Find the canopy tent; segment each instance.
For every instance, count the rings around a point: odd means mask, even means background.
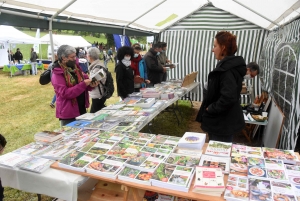
[[[11,44],[32,44],[39,43],[39,40],[26,34],[11,26],[8,26],[0,25],[0,43]]]
[[[10,24],[14,26],[21,26],[41,28],[47,29],[50,17],[71,1],[73,3],[64,10],[53,20],[53,29],[69,29],[122,34],[125,29],[127,35],[153,35],[163,31],[175,23],[189,15],[209,2],[213,3],[215,7],[226,11],[236,16],[246,20],[262,28],[269,30],[273,29],[284,24],[298,16],[300,12],[300,2],[296,0],[254,0],[250,1],[246,0],[187,0],[183,1],[173,0],[154,0],[148,1],[124,0],[114,0],[114,2],[107,0],[96,1],[92,0],[54,0],[50,1],[46,0],[2,0],[0,24]],[[13,15],[19,15],[19,18],[9,18]],[[211,18],[208,14],[207,19]]]
[[[72,46],[76,48],[77,47],[89,47],[92,45],[82,37],[80,36],[62,35],[53,35],[53,42],[55,46],[60,46],[66,44]],[[50,44],[50,38],[49,34],[46,34],[46,35],[40,38],[40,42],[43,44]]]

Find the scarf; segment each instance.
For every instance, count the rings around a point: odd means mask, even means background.
[[[127,67],[131,65],[131,61],[130,60],[128,61],[124,59],[123,58],[121,62]]]
[[[134,75],[140,75],[139,70],[139,63],[141,59],[142,59],[140,53],[137,58],[132,58],[131,61],[131,66],[134,72]]]
[[[76,80],[71,73],[74,73],[77,78],[78,83],[82,82],[84,79],[82,72],[77,66],[75,63],[74,68],[66,66],[66,65],[60,62],[59,63],[63,71],[67,87],[72,87],[76,85],[77,84]],[[73,98],[72,101],[72,105],[78,104],[76,98]]]

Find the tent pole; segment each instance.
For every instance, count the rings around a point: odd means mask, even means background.
[[[75,2],[78,0],[71,0],[70,2],[60,9],[53,15],[52,16],[49,21],[49,29],[50,43],[51,47],[52,59],[53,63],[55,60],[54,51],[53,40],[52,31],[52,27],[53,19],[57,16],[67,8]]]
[[[279,28],[280,25],[274,21],[268,18],[257,12],[245,5],[240,2],[239,2],[236,0],[231,0],[233,1],[247,9],[263,18],[275,25],[277,25]]]

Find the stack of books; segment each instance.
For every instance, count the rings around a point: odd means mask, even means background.
[[[1,156],[0,157],[0,165],[8,167],[13,168],[17,167],[17,165],[31,158],[31,156],[22,155],[17,153],[11,152],[8,153]]]
[[[41,174],[42,173],[48,169],[50,168],[51,164],[55,163],[53,162],[55,161],[47,159],[36,157],[31,157],[31,158],[25,161],[18,164],[18,167],[21,169],[37,173]]]
[[[135,103],[135,106],[143,108],[150,108],[155,102],[155,98],[141,98],[140,100]]]
[[[196,175],[194,184],[192,192],[204,194],[212,196],[221,196],[221,195],[225,189],[224,183],[224,179],[223,175],[222,170],[221,168],[213,168],[197,166],[196,169]]]
[[[178,143],[178,147],[181,148],[194,149],[198,150],[202,150],[203,146],[205,142],[206,136],[207,135],[203,133],[187,132],[186,132],[179,141]]]

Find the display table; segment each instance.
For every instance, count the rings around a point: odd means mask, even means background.
[[[223,194],[221,197],[204,195],[205,194],[200,194],[192,192],[192,187],[194,183],[194,179],[193,181],[190,188],[189,192],[184,192],[173,190],[152,186],[140,184],[132,182],[125,181],[117,179],[113,179],[90,174],[62,168],[58,166],[57,162],[51,166],[52,168],[61,170],[72,173],[78,174],[84,176],[86,176],[97,179],[97,180],[115,184],[119,184],[122,189],[126,190],[133,195],[133,199],[127,199],[127,194],[124,195],[123,200],[124,201],[140,201],[141,199],[140,195],[144,193],[141,193],[147,190],[168,195],[178,196],[179,197],[200,201],[225,201]],[[224,178],[225,186],[227,182],[228,175],[225,175]],[[203,148],[203,154],[205,151],[207,146],[206,142]],[[102,192],[102,196],[105,197],[105,192]]]
[[[77,200],[77,183],[85,179],[85,177],[78,174],[74,174],[57,170],[51,168],[47,170],[41,174],[35,173],[28,171],[21,170],[17,168],[15,169],[0,166],[0,176],[3,187],[9,187],[28,192],[47,195],[52,197],[59,198],[64,200],[71,201]]]
[[[14,65],[4,65],[3,70],[3,72],[10,72],[11,74],[12,75],[16,73],[17,71],[22,70],[31,70],[31,64],[18,64]],[[37,68],[40,69],[44,69],[44,64],[42,63],[37,63]]]

